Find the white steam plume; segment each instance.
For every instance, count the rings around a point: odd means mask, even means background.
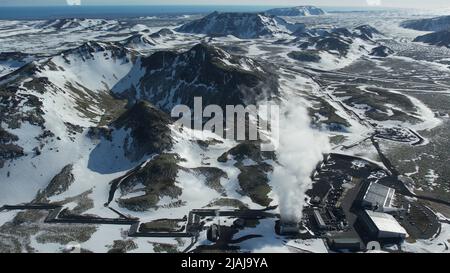
[[[312,187],[312,182],[310,177],[316,166],[323,158],[323,154],[328,152],[330,148],[329,140],[325,134],[311,128],[310,123],[310,119],[305,108],[299,98],[289,98],[288,102],[281,106],[280,123],[280,142],[277,154],[279,165],[275,166],[271,179],[274,191],[278,198],[282,222],[300,222],[302,215],[302,210],[305,204],[305,192]]]

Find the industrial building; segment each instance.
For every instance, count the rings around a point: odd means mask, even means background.
[[[294,222],[283,222],[283,220],[280,224],[280,234],[289,236],[291,235],[295,235],[299,234],[299,224]]]
[[[398,222],[392,215],[384,213],[377,212],[366,210],[360,214],[359,221],[366,233],[372,240],[385,241],[396,242],[400,242],[404,240],[408,235],[406,231]]]
[[[328,238],[327,240],[327,244],[330,249],[338,252],[345,251],[358,252],[363,250],[364,248],[362,242],[356,237],[345,237],[341,238]]]
[[[361,208],[381,212],[387,212],[395,210],[392,206],[395,194],[395,190],[380,184],[373,182],[366,181],[363,186],[357,198],[357,202]]]
[[[315,221],[317,225],[320,230],[326,230],[328,227],[324,220],[323,219],[318,209],[314,209],[314,211],[313,213]]]

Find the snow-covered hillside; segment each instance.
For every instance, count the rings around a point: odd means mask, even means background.
[[[449,30],[450,28],[450,16],[442,16],[440,17],[422,19],[408,20],[401,23],[402,27],[416,30],[425,31],[440,31]]]
[[[150,101],[165,111],[170,112],[174,105],[181,103],[193,107],[193,97],[202,96],[204,104],[231,105],[246,103],[255,103],[260,100],[276,96],[278,88],[277,77],[272,71],[256,61],[242,56],[234,56],[219,48],[203,44],[198,44],[189,50],[179,54],[171,52],[158,52],[144,58],[133,68],[134,74],[142,72],[142,77],[125,78],[112,90],[117,96],[133,101],[144,99]]]
[[[426,44],[433,45],[441,47],[445,47],[450,48],[450,29],[448,30],[439,31],[432,33],[426,34],[418,37],[414,39],[414,42],[421,42]]]
[[[32,55],[26,54],[19,52],[2,52],[4,53],[0,53],[0,77],[4,76],[20,68],[34,60],[34,58]]]
[[[317,7],[313,6],[296,6],[298,7],[285,8],[281,8],[271,9],[265,12],[268,14],[278,16],[312,16],[325,15],[326,13],[325,11]]]
[[[267,36],[269,37],[279,35],[288,34],[295,30],[300,26],[293,25],[280,18],[265,14],[249,13],[223,13],[215,12],[203,18],[186,24],[178,28],[177,31],[181,32],[203,34],[214,36],[223,36],[232,35],[236,37],[245,39],[256,38]]]

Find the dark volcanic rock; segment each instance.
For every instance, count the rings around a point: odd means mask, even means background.
[[[17,136],[8,132],[2,128],[0,126],[0,144],[5,144],[17,141],[19,140]]]
[[[135,169],[123,177],[116,179],[117,181],[121,181],[120,186],[121,191],[125,194],[131,192],[135,187],[140,185],[144,186],[145,195],[119,200],[119,205],[134,211],[144,211],[152,208],[156,208],[161,197],[168,196],[172,198],[176,198],[180,196],[183,191],[175,185],[178,172],[180,168],[178,165],[181,159],[176,155],[172,154],[163,154]]]
[[[220,106],[231,105],[254,104],[262,99],[270,99],[278,95],[278,76],[267,67],[256,61],[245,57],[232,55],[219,48],[203,44],[198,44],[188,51],[183,53],[165,52],[158,52],[142,60],[142,67],[145,71],[145,75],[134,85],[140,88],[116,92],[120,96],[132,101],[137,97],[147,100],[167,112],[171,111],[174,105],[183,104],[192,108],[194,103],[194,97],[202,97],[204,105],[216,104]]]
[[[42,103],[39,98],[31,94],[17,94],[20,87],[13,84],[7,84],[4,86],[0,86],[0,110],[1,122],[5,123],[7,128],[14,129],[21,128],[23,122],[28,122],[32,125],[40,126],[43,130],[45,121],[43,117],[44,113],[42,109]],[[25,155],[23,148],[16,144],[19,138],[0,127],[0,168],[2,168],[7,160],[11,160],[16,159]],[[21,111],[24,106],[28,107],[27,111]]]
[[[248,158],[256,162],[261,162],[265,160],[269,160],[270,159],[275,160],[276,157],[274,152],[262,152],[260,148],[260,143],[256,142],[247,141],[237,145],[237,146],[231,149],[227,152],[220,156],[218,159],[219,162],[227,162],[231,155],[236,161],[240,162]]]
[[[41,29],[67,30],[76,29],[81,29],[100,30],[105,29],[105,25],[107,25],[109,21],[102,19],[90,19],[68,18],[62,19],[53,19],[45,21],[36,25],[35,27]]]
[[[19,52],[0,52],[0,65],[6,65],[4,66],[11,68],[8,70],[3,70],[0,66],[0,75],[5,75],[5,72],[8,72],[16,70],[33,61],[35,58],[33,55],[25,53]]]
[[[353,37],[354,34],[348,29],[346,28],[341,27],[343,28],[335,28],[331,29],[331,33],[342,37]]]
[[[108,127],[91,127],[88,132],[87,135],[89,138],[96,140],[101,140],[99,139],[104,138],[110,141],[112,141],[112,135],[113,129],[112,129]]]
[[[143,34],[140,33],[133,35],[121,42],[126,47],[134,48],[145,47],[155,46],[156,44],[156,42],[154,41],[149,37]]]
[[[269,184],[268,173],[273,172],[273,167],[264,161],[269,160],[276,160],[276,156],[274,152],[261,152],[260,145],[258,142],[251,142],[247,141],[242,143],[231,149],[218,158],[219,162],[224,163],[233,158],[236,162],[235,165],[241,172],[238,176],[239,184],[241,188],[241,194],[250,197],[252,201],[262,206],[269,206],[272,200],[267,196],[271,192],[271,188]],[[254,163],[254,165],[248,165],[244,164],[246,159],[251,159]]]
[[[14,144],[0,144],[0,159],[3,162],[7,160],[11,160],[25,155],[22,147],[19,146]]]
[[[268,173],[273,171],[273,167],[271,165],[264,163],[259,164],[251,166],[241,166],[238,168],[242,171],[238,176],[239,184],[242,190],[242,194],[250,197],[252,201],[260,205],[265,207],[269,206],[272,200],[267,196],[271,192],[271,188],[269,185]]]
[[[222,185],[221,184],[221,179],[224,178],[228,178],[228,177],[227,173],[222,170],[218,168],[212,167],[199,167],[192,170],[198,175],[201,175],[205,176],[206,183],[204,184],[210,188],[215,190],[220,193],[220,194],[225,195],[226,191]]]
[[[317,41],[316,45],[316,49],[331,52],[338,52],[340,55],[345,56],[348,52],[350,48],[350,43],[339,38],[334,37],[330,37],[328,38],[324,38]]]
[[[50,182],[44,191],[38,193],[35,202],[44,202],[50,197],[61,194],[68,190],[71,184],[72,185],[75,180],[73,173],[72,175],[73,165],[70,164],[64,167],[59,174],[56,175]]]
[[[443,30],[445,31],[440,31],[432,33],[417,37],[414,41],[415,42],[420,42],[441,47],[445,47],[450,48],[450,30]]]
[[[122,58],[126,58],[130,51],[123,46],[119,43],[111,42],[103,42],[89,41],[76,48],[67,50],[61,53],[61,56],[66,59],[66,60],[70,65],[70,61],[65,57],[70,56],[75,56],[83,59],[93,59],[93,53],[104,52],[106,53],[106,51],[110,52],[112,57],[117,59]]]
[[[354,30],[359,37],[365,40],[373,39],[376,35],[382,35],[382,33],[373,27],[369,25],[363,25],[356,27]]]
[[[143,156],[148,155],[161,153],[171,148],[173,143],[170,130],[168,126],[171,122],[171,121],[168,115],[147,102],[142,101],[137,103],[114,122],[114,126],[117,128],[131,129],[131,135],[132,139],[127,139],[129,145],[124,144],[124,147],[130,147],[124,152],[130,159],[137,160],[141,159]]]
[[[401,24],[402,27],[421,31],[439,31],[450,30],[450,16],[441,16],[441,17],[413,20],[409,20],[402,23]]]
[[[132,240],[115,240],[110,250],[108,250],[108,253],[126,253],[130,251],[134,250],[138,248],[138,245]]]
[[[373,49],[370,54],[371,56],[382,57],[386,57],[390,55],[394,54],[394,51],[388,47],[384,46],[378,46]]]
[[[184,229],[184,223],[186,222],[187,218],[187,217],[184,219],[158,219],[150,222],[144,223],[140,225],[139,230],[141,232],[157,232],[161,233],[174,232],[182,232]]]
[[[288,54],[289,57],[296,60],[304,62],[319,62],[321,59],[320,55],[318,55],[318,52],[314,51],[293,51]]]

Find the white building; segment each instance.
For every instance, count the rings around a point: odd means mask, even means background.
[[[402,240],[408,237],[408,233],[399,223],[393,216],[385,213],[376,212],[367,210],[363,214],[361,218],[362,222],[365,226],[365,228],[368,232],[371,237],[379,239],[395,239]]]

